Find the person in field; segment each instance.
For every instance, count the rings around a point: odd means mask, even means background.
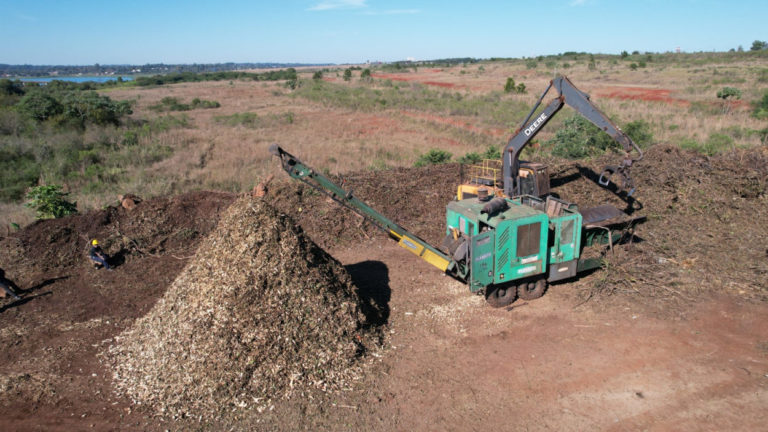
[[[97,267],[102,266],[108,270],[112,270],[108,262],[109,261],[109,257],[101,248],[97,239],[93,239],[91,242],[91,247],[89,251],[89,258],[94,262]]]
[[[6,294],[12,297],[16,300],[19,300],[21,297],[14,292],[14,290],[19,288],[11,281],[5,277],[4,269],[0,268],[0,285],[5,293],[1,293],[5,296]]]

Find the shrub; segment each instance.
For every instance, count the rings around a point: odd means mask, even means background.
[[[524,83],[521,83],[516,85],[514,79],[510,77],[508,77],[503,90],[507,93],[514,93],[523,94],[527,92],[526,87]]]
[[[537,68],[538,64],[538,61],[534,59],[527,59],[525,62],[526,68],[529,69],[533,69]]]
[[[0,200],[8,202],[17,200],[23,197],[27,188],[36,184],[40,173],[40,168],[36,161],[35,156],[28,151],[23,150],[20,146],[14,146],[8,145],[0,148]]]
[[[731,108],[731,99],[741,99],[742,94],[740,90],[732,87],[725,87],[717,92],[717,98],[723,99],[724,103],[723,110],[724,113],[729,113]]]
[[[725,87],[717,92],[717,97],[721,99],[726,100],[729,98],[740,99],[742,95],[741,90],[731,87]]]
[[[512,77],[508,77],[506,81],[506,83],[504,87],[504,91],[508,93],[515,91],[516,87],[515,81]]]
[[[370,69],[366,68],[361,72],[360,79],[368,81],[372,79]]]
[[[323,72],[321,71],[316,71],[313,75],[312,79],[318,81],[316,80],[321,80],[323,77]]]
[[[28,201],[25,205],[36,210],[36,219],[42,219],[59,218],[68,215],[77,213],[76,203],[66,200],[68,193],[62,191],[60,185],[50,185],[48,186],[37,186],[30,189],[26,197]]]
[[[610,149],[619,149],[620,145],[609,135],[580,115],[576,114],[564,120],[564,126],[556,132],[554,137],[545,144],[551,145],[553,155],[569,159],[577,159],[601,154]],[[654,140],[648,123],[642,120],[638,120],[626,124],[623,130],[638,146],[647,146]]]
[[[292,89],[290,90],[295,90],[301,86],[301,82],[296,78],[286,80],[285,87]]]
[[[461,164],[476,164],[482,161],[483,159],[482,155],[478,153],[474,152],[470,152],[463,155],[460,159],[459,157],[458,162]]]
[[[761,100],[753,102],[753,109],[752,116],[759,119],[764,119],[768,118],[768,91],[764,93],[764,94]]]
[[[768,83],[768,68],[764,68],[757,72],[757,82],[762,83]]]
[[[343,77],[344,81],[350,81],[352,76],[352,72],[351,69],[348,68],[344,70]]]
[[[437,149],[430,149],[428,152],[420,155],[417,160],[414,164],[415,167],[420,167],[428,165],[441,164],[449,162],[453,155],[449,152]]]
[[[623,131],[640,147],[648,147],[653,141],[653,137],[650,124],[643,120],[637,120],[628,123],[624,126]]]
[[[712,156],[723,151],[733,148],[734,144],[734,140],[729,136],[718,133],[714,133],[709,136],[705,142],[700,142],[694,139],[686,138],[681,140],[679,144],[681,148],[695,151],[708,156]]]
[[[221,103],[214,101],[202,100],[198,98],[193,99],[190,104],[181,103],[176,97],[165,97],[160,102],[160,103],[149,107],[151,110],[160,112],[163,111],[187,111],[193,109],[204,109],[219,108]]]
[[[484,159],[501,159],[501,151],[499,147],[491,145],[487,147],[486,151],[481,155],[483,160]]]

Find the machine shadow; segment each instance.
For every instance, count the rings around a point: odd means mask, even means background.
[[[366,318],[366,327],[378,327],[387,324],[390,313],[389,303],[391,298],[391,291],[388,267],[383,262],[369,260],[354,264],[346,265],[345,268],[350,275],[354,284],[358,289],[358,293],[360,300],[361,309]]]

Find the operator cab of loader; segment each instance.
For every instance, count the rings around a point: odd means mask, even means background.
[[[472,198],[477,198],[479,189],[486,188],[491,196],[505,197],[502,178],[502,160],[484,159],[481,164],[468,166],[468,174],[469,180],[459,185],[457,192],[457,200]],[[540,163],[520,161],[519,176],[522,195],[529,195],[539,197],[544,197],[550,193],[548,166]]]

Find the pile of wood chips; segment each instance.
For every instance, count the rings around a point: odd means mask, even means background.
[[[137,403],[150,406],[163,416],[207,420],[226,411],[269,407],[272,400],[303,395],[314,388],[326,391],[347,388],[360,374],[360,357],[375,339],[362,330],[364,318],[360,311],[358,296],[347,272],[338,262],[312,242],[291,218],[278,212],[263,200],[243,196],[226,211],[214,232],[202,242],[195,256],[152,310],[119,336],[103,357],[112,366],[116,391]]]

